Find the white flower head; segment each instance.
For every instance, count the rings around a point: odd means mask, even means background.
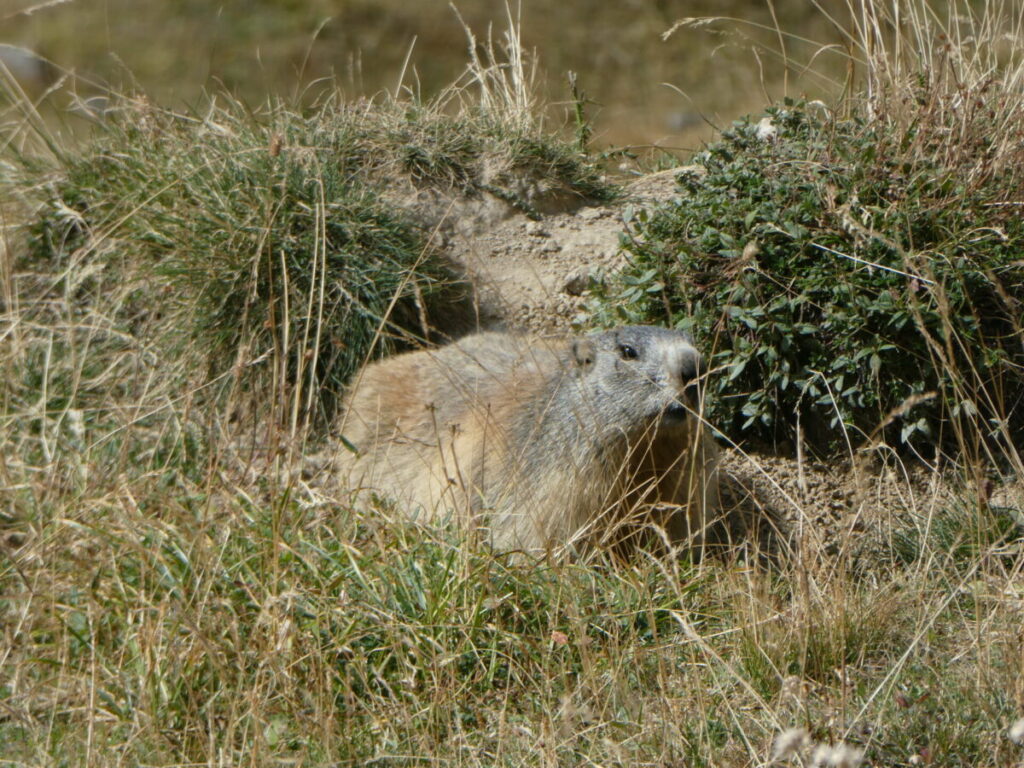
[[[820,745],[814,751],[812,759],[812,765],[822,768],[859,768],[863,758],[863,751],[854,747],[844,744],[840,744],[836,746]]]
[[[774,140],[778,133],[778,129],[770,117],[765,116],[760,120],[756,128],[756,134],[757,138],[763,141],[769,141]]]
[[[839,744],[833,751],[833,761],[832,765],[836,768],[858,768],[863,760],[864,754],[862,750],[845,744]]]
[[[793,728],[780,733],[775,740],[773,749],[772,760],[775,761],[786,760],[794,756],[807,747],[810,741],[810,737],[807,731],[801,728]]]
[[[1020,718],[1011,726],[1008,732],[1008,736],[1010,740],[1019,745],[1024,746],[1024,718]]]
[[[825,744],[819,744],[814,751],[812,757],[811,765],[817,768],[824,768],[831,765],[831,761],[832,747]]]

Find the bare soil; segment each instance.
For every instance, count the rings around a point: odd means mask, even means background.
[[[536,333],[567,332],[582,312],[591,282],[619,266],[624,258],[619,244],[625,230],[622,214],[625,206],[649,204],[671,196],[677,171],[642,176],[626,187],[625,196],[614,205],[602,206],[563,196],[546,204],[542,194],[529,215],[505,203],[505,215],[496,221],[490,208],[488,221],[463,222],[447,231],[444,241],[451,261],[470,278],[476,289],[481,322],[487,326]]]

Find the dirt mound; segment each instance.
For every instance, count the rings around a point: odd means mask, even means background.
[[[470,235],[458,233],[449,241],[449,255],[466,273],[477,287],[482,322],[492,326],[536,332],[566,331],[582,310],[591,281],[616,268],[621,262],[620,240],[625,229],[622,214],[625,206],[654,202],[667,195],[674,182],[674,173],[644,177],[626,187],[624,196],[613,206],[592,206],[581,200],[577,206],[550,215],[534,216],[515,212],[494,226]]]
[[[591,282],[621,264],[620,239],[624,231],[622,213],[626,205],[646,205],[671,196],[677,170],[643,176],[624,187],[624,193],[614,205],[599,205],[559,188],[551,189],[527,180],[506,198],[483,191],[469,197],[430,189],[396,191],[389,196],[444,250],[457,272],[464,274],[475,288],[478,323],[481,327],[546,333],[567,330],[582,308]]]

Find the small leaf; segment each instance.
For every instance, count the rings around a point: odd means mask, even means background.
[[[729,375],[727,381],[732,381],[741,375],[746,366],[747,360],[741,360],[731,366]]]

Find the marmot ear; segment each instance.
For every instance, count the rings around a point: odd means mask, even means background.
[[[593,365],[595,358],[595,349],[593,344],[589,339],[583,338],[577,338],[572,341],[571,347],[574,359],[579,368],[586,369]]]

